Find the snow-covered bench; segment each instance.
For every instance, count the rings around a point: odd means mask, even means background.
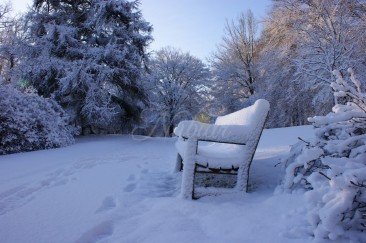
[[[249,169],[269,111],[269,102],[263,99],[259,99],[251,106],[224,116],[219,116],[216,120],[215,124],[207,124],[196,121],[181,121],[173,132],[179,137],[176,143],[176,148],[178,153],[175,171],[179,171],[183,170],[181,193],[184,198],[195,198],[195,177],[196,173],[228,173],[237,175],[236,183],[234,189],[241,191],[248,191]]]

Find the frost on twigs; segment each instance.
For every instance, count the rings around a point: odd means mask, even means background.
[[[366,242],[366,95],[361,87],[361,83],[355,76],[353,70],[348,68],[349,78],[345,79],[339,71],[332,72],[336,77],[336,81],[331,84],[337,104],[333,107],[332,112],[326,115],[309,118],[316,130],[314,139],[307,142],[300,142],[292,148],[290,155],[286,161],[286,172],[284,182],[284,188],[290,190],[301,185],[308,189],[305,195],[307,200],[308,220],[313,229],[315,239],[329,239],[333,240],[341,238],[349,239],[355,242]]]

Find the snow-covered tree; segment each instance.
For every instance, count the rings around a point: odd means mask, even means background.
[[[264,21],[263,28],[258,44],[260,53],[257,62],[258,77],[255,86],[255,95],[249,99],[265,98],[271,102],[271,111],[267,125],[274,127],[299,125],[308,124],[307,118],[316,115],[326,115],[334,105],[334,101],[329,83],[333,81],[332,70],[339,69],[344,72],[348,66],[357,71],[365,70],[364,58],[365,52],[364,38],[365,28],[365,10],[364,1],[346,0],[337,0],[333,1],[315,0],[306,1],[298,0],[274,0],[272,7]]]
[[[236,21],[227,22],[224,35],[223,40],[217,51],[213,56],[211,62],[211,68],[213,73],[215,86],[214,91],[212,94],[217,100],[220,105],[224,105],[228,113],[243,107],[243,102],[249,97],[254,94],[254,85],[257,80],[258,72],[256,65],[258,56],[257,33],[257,21],[250,9],[246,14],[242,13]]]
[[[58,104],[54,100],[42,98],[35,93],[35,90],[29,87],[24,93],[9,85],[0,84],[0,154],[4,154],[60,147],[74,143],[73,130],[68,124],[68,116]]]
[[[22,19],[17,17],[11,17],[12,9],[10,3],[5,4],[0,4],[0,73],[1,77],[9,83],[11,79],[11,72],[12,70],[18,62],[18,50],[16,47],[19,41],[23,38]]]
[[[289,34],[289,29],[287,25],[287,21],[288,17],[286,13],[277,9],[272,9],[263,23],[263,30],[258,43],[261,47],[258,55],[257,66],[259,72],[257,81],[255,85],[256,93],[250,98],[251,102],[259,98],[264,98],[269,101],[271,105],[271,109],[267,123],[268,127],[281,127],[301,124],[301,117],[298,116],[305,113],[301,108],[304,102],[296,102],[305,93],[300,93],[298,85],[294,85],[293,76],[295,69],[292,64],[292,60],[296,54],[294,50],[295,41],[293,35]]]
[[[361,83],[355,76],[351,68],[349,69],[350,77],[347,81],[338,70],[333,72],[337,79],[331,84],[337,104],[333,107],[333,111],[325,116],[316,116],[309,119],[316,129],[316,136],[312,141],[301,142],[294,147],[291,154],[287,160],[287,164],[284,187],[289,189],[301,184],[311,190],[306,193],[308,208],[308,216],[309,222],[313,228],[315,238],[320,239],[326,238],[335,239],[342,237],[348,238],[355,242],[366,242],[366,115],[366,95],[361,87]]]
[[[301,88],[302,92],[311,93],[312,100],[306,102],[308,106],[313,107],[313,114],[323,115],[328,113],[334,104],[333,94],[329,84],[335,80],[331,72],[336,69],[345,72],[349,66],[357,71],[366,69],[363,61],[365,58],[365,50],[362,44],[365,37],[364,30],[365,19],[361,17],[365,12],[361,13],[358,9],[365,9],[364,3],[357,0],[336,0],[332,1],[324,0],[312,0],[308,1],[298,0],[274,0],[274,11],[285,13],[286,17],[285,25],[287,29],[287,33],[295,41],[293,47],[296,54],[292,58],[292,64],[295,67],[293,79]],[[274,21],[275,26],[278,21]]]
[[[138,120],[143,103],[146,97],[140,85],[140,77],[147,59],[146,48],[152,39],[150,35],[152,28],[143,18],[141,13],[138,9],[139,1],[114,0],[108,1],[90,0],[92,1],[78,0],[73,1],[61,0],[52,1],[44,0],[35,0],[32,9],[26,16],[28,34],[32,37],[27,49],[23,53],[22,61],[14,78],[35,87],[42,96],[55,98],[70,115],[74,124],[82,128],[83,133],[119,132]]]
[[[182,119],[191,119],[200,112],[204,105],[204,98],[207,91],[207,85],[209,78],[209,71],[205,64],[199,59],[193,56],[188,53],[184,53],[180,50],[170,47],[166,47],[156,52],[151,61],[149,67],[150,71],[145,78],[146,88],[149,92],[149,107],[144,114],[148,126],[156,132],[163,132],[164,136],[171,136],[173,129]]]

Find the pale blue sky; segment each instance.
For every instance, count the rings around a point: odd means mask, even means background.
[[[204,59],[208,57],[216,48],[221,41],[224,31],[226,20],[235,20],[241,12],[246,12],[249,8],[259,20],[264,17],[271,4],[271,0],[141,0],[141,9],[145,19],[153,24],[154,29],[153,36],[155,40],[150,47],[154,50],[168,45],[182,49],[199,58]]]
[[[216,50],[216,46],[220,43],[223,35],[226,21],[236,19],[241,12],[246,12],[249,8],[259,20],[265,16],[271,4],[271,0],[140,0],[141,3],[140,8],[145,19],[153,25],[154,29],[153,36],[155,40],[151,45],[151,50],[156,50],[166,46],[171,46],[176,47],[197,57],[203,59],[209,57],[212,52]],[[16,11],[25,11],[27,5],[31,4],[33,0],[10,0],[13,6]],[[8,0],[0,0],[2,4]]]

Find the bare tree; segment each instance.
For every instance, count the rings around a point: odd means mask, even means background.
[[[6,82],[10,82],[10,71],[13,69],[17,62],[16,48],[15,46],[22,33],[21,19],[16,17],[11,17],[12,10],[11,5],[9,2],[2,5],[0,3],[0,74]]]
[[[329,85],[334,79],[332,71],[338,68],[343,74],[349,66],[357,70],[365,70],[365,49],[365,1],[349,0],[336,0],[332,1],[320,0],[275,0],[272,8],[265,22],[259,45],[261,45],[258,66],[261,71],[256,86],[256,93],[269,100],[273,111],[270,115],[269,124],[275,126],[301,125],[307,122],[307,117],[327,114],[334,104],[334,100],[331,87]]]
[[[236,21],[227,22],[225,29],[225,33],[222,42],[217,51],[213,56],[211,63],[216,83],[215,89],[222,95],[223,93],[232,94],[228,96],[237,101],[242,102],[250,96],[254,94],[254,84],[257,79],[257,72],[256,65],[258,53],[257,36],[257,21],[252,13],[249,9],[246,14],[242,13]]]
[[[145,118],[148,124],[156,129],[153,133],[157,133],[157,130],[162,131],[164,136],[169,136],[173,133],[173,129],[176,124],[183,119],[192,119],[199,111],[203,104],[203,92],[207,90],[206,86],[209,76],[209,72],[207,67],[201,60],[179,50],[171,47],[166,47],[156,52],[150,63],[150,72],[147,76],[145,86],[149,93],[150,106],[145,114]]]

